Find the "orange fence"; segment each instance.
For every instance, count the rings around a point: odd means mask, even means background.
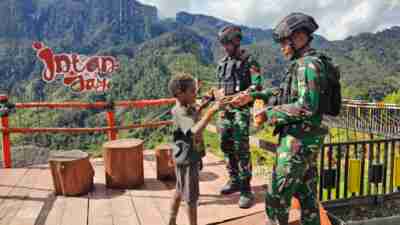
[[[34,128],[9,127],[9,114],[6,108],[2,108],[3,112],[1,116],[1,126],[0,131],[2,134],[3,158],[5,168],[11,168],[11,146],[10,135],[13,133],[25,133],[23,134],[32,133],[89,133],[96,132],[107,133],[109,141],[117,139],[118,131],[121,130],[125,130],[141,128],[154,128],[172,124],[172,121],[160,121],[144,123],[140,124],[136,123],[123,126],[116,126],[114,111],[116,107],[129,109],[132,108],[140,108],[156,106],[170,105],[175,103],[175,99],[171,98],[151,100],[121,101],[111,102],[97,102],[93,103],[73,102],[60,102],[56,103],[46,102],[17,103],[14,105],[8,103],[8,96],[0,95],[0,102],[4,105],[13,105],[17,111],[20,109],[39,108],[58,109],[103,109],[107,111],[106,114],[107,127],[79,128],[62,128],[58,127]]]

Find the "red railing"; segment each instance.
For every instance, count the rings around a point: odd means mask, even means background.
[[[147,100],[125,101],[117,101],[112,103],[106,102],[85,103],[81,102],[55,102],[57,103],[45,102],[15,103],[15,110],[21,109],[36,108],[61,109],[106,109],[106,115],[107,127],[79,128],[62,128],[58,127],[36,128],[31,128],[9,127],[9,113],[3,113],[1,117],[1,126],[0,131],[2,134],[3,158],[5,168],[11,168],[11,148],[10,135],[13,133],[23,133],[25,134],[32,133],[89,133],[96,132],[107,133],[108,139],[113,140],[117,139],[118,131],[121,130],[125,130],[141,128],[154,128],[173,124],[171,121],[163,121],[151,122],[140,124],[136,123],[123,126],[116,126],[114,108],[142,108],[156,106],[170,105],[175,103],[175,98],[167,98],[165,99]],[[4,104],[8,102],[8,96],[0,95],[0,103]]]

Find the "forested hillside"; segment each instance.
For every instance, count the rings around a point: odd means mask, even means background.
[[[199,78],[208,81],[210,86],[215,80],[215,63],[222,54],[221,48],[216,39],[218,30],[229,23],[218,18],[181,12],[177,14],[176,19],[160,19],[156,8],[142,4],[134,0],[2,0],[0,4],[0,14],[4,20],[0,24],[0,91],[9,94],[14,101],[33,100],[57,101],[79,99],[84,101],[136,99],[168,97],[167,82],[175,71],[187,71]],[[391,101],[399,99],[397,90],[400,85],[400,27],[394,27],[378,33],[366,33],[331,42],[317,35],[313,45],[334,58],[341,66],[342,72],[343,94],[347,97],[371,100],[381,100],[386,96]],[[77,94],[57,83],[47,85],[41,79],[42,64],[37,58],[32,46],[32,41],[41,41],[58,53],[76,53],[84,55],[98,54],[115,56],[120,62],[120,71],[112,75],[112,90],[104,94]],[[277,85],[282,78],[285,62],[281,56],[277,45],[272,42],[270,29],[258,29],[242,26],[245,36],[242,44],[251,51],[263,67],[263,74],[266,80],[265,86]],[[51,118],[53,124],[89,125],[94,123],[101,112],[71,112]]]

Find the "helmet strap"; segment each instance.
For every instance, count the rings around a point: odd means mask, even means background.
[[[301,47],[297,49],[296,48],[292,37],[293,36],[289,37],[289,44],[291,48],[292,48],[294,53],[291,58],[290,60],[294,60],[300,58],[302,56],[304,48],[305,49],[308,45],[309,47],[310,42],[312,41],[312,37],[310,35],[307,42]]]

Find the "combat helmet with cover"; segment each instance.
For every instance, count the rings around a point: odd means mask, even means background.
[[[296,12],[297,13],[292,13],[287,16],[279,22],[273,30],[273,40],[276,42],[280,42],[285,39],[290,38],[292,34],[296,31],[304,31],[311,36],[311,34],[315,32],[319,27],[317,23],[315,21],[313,17],[305,14]]]
[[[341,108],[341,94],[340,75],[341,77],[339,66],[335,64],[331,58],[322,53],[318,53],[317,56],[322,63],[324,70],[324,74],[321,74],[320,83],[320,95],[318,113],[333,116],[339,115]],[[293,43],[291,39],[292,34],[297,31],[305,31],[309,36],[309,42],[305,46],[312,40],[312,35],[319,27],[312,16],[301,13],[291,13],[279,22],[273,31],[273,40],[278,43],[288,38],[293,49]],[[294,49],[295,54],[299,54],[301,49]]]

